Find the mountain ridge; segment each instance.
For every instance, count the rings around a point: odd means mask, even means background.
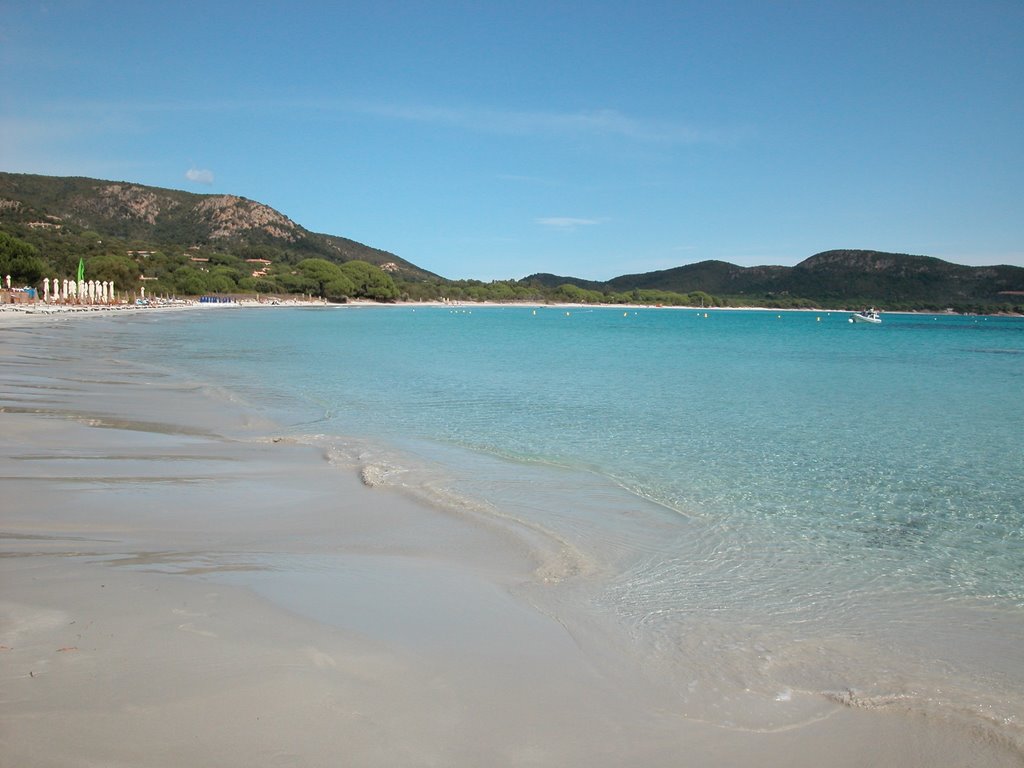
[[[933,309],[956,307],[968,311],[1020,311],[1024,289],[1024,268],[1007,265],[968,267],[928,256],[860,249],[834,249],[817,253],[792,266],[764,265],[745,267],[718,260],[705,260],[668,269],[618,276],[604,282],[542,272],[510,281],[448,280],[392,253],[337,235],[312,232],[269,205],[233,194],[203,194],[121,181],[0,172],[0,232],[27,243],[45,256],[46,268],[69,275],[82,257],[116,275],[123,290],[156,279],[151,288],[173,293],[193,290],[277,292],[310,290],[308,281],[294,280],[296,266],[304,260],[323,259],[339,265],[362,260],[392,275],[404,297],[414,299],[499,300],[678,303],[691,299],[705,304],[839,307],[872,304],[888,308]],[[188,270],[204,272],[198,281]]]
[[[621,292],[651,290],[686,294],[698,291],[722,297],[748,297],[808,299],[828,302],[858,300],[870,303],[905,303],[924,302],[952,304],[970,302],[991,304],[1012,303],[1011,297],[1024,289],[1024,267],[1005,265],[975,267],[954,264],[934,257],[861,249],[833,249],[812,255],[792,267],[769,265],[744,267],[721,261],[709,260],[658,271],[620,276],[601,282],[538,273],[523,279],[551,287],[567,283],[586,290]]]
[[[140,241],[153,245],[174,245],[186,248],[207,247],[271,246],[309,256],[315,256],[338,262],[361,260],[377,266],[389,265],[390,270],[417,279],[439,277],[394,254],[340,236],[317,233],[303,227],[284,214],[265,204],[240,196],[220,193],[204,194],[121,181],[112,181],[82,177],[58,177],[0,172],[0,222],[21,230],[47,228],[54,230],[70,227],[128,241]]]

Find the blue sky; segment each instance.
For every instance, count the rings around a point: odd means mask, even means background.
[[[208,193],[232,193],[265,202],[311,230],[351,237],[450,278],[515,279],[540,270],[598,280],[716,258],[743,265],[794,263],[830,248],[865,248],[931,255],[962,264],[1024,264],[1024,4],[1020,0],[755,2],[532,2],[121,2],[117,0],[6,0],[0,7],[0,170],[88,176]]]

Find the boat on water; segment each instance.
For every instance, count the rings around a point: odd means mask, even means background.
[[[878,311],[872,308],[872,309],[855,313],[849,317],[849,322],[854,323],[860,323],[879,324],[882,322],[880,314]]]

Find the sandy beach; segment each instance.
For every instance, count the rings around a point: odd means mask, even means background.
[[[557,543],[539,544],[512,523],[433,507],[361,480],[358,467],[334,465],[319,447],[293,442],[228,394],[173,374],[124,365],[84,316],[0,315],[0,676],[0,765],[8,766],[479,766],[822,766],[1020,766],[1021,754],[983,732],[889,709],[879,713],[831,701],[798,728],[729,728],[680,715],[669,691],[650,682],[624,636],[587,617],[586,608],[545,600],[546,557],[558,558]]]

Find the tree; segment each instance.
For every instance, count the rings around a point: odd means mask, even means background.
[[[329,281],[324,287],[323,297],[328,300],[334,302],[346,302],[350,296],[355,295],[355,286],[345,275],[341,275],[336,279]]]
[[[201,295],[209,292],[209,289],[206,278],[206,274],[189,267],[181,267],[174,272],[174,280],[175,292],[182,295],[193,296]]]
[[[45,267],[35,247],[28,243],[13,237],[4,232],[0,232],[0,274],[4,277],[11,275],[12,283],[23,284],[34,286],[42,279]]]
[[[355,286],[338,265],[324,259],[311,258],[298,262],[297,267],[299,272],[311,292],[318,297],[334,301],[341,301],[355,294]]]
[[[715,299],[707,293],[703,291],[692,291],[687,295],[688,303],[693,306],[703,306],[708,307],[715,306]]]
[[[237,288],[237,284],[226,274],[211,274],[207,277],[207,285],[209,290],[215,293],[223,293],[225,294],[234,292]]]
[[[268,278],[258,278],[253,280],[252,289],[258,293],[277,293],[281,292],[281,288],[275,280]]]
[[[85,262],[86,276],[90,279],[114,282],[116,290],[125,291],[132,291],[135,287],[139,270],[135,262],[126,256],[107,254],[94,257]]]
[[[354,286],[355,296],[380,301],[393,301],[398,298],[399,293],[391,277],[380,268],[363,261],[354,260],[345,263],[340,267],[341,271],[351,282]]]
[[[570,283],[566,283],[557,287],[553,296],[554,300],[566,301],[572,303],[600,303],[604,297],[598,291],[586,290]]]
[[[229,292],[236,289],[239,281],[243,276],[234,268],[223,266],[213,266],[209,271],[211,281],[217,281],[218,284],[223,285],[230,283],[230,288],[216,290],[224,292]]]

